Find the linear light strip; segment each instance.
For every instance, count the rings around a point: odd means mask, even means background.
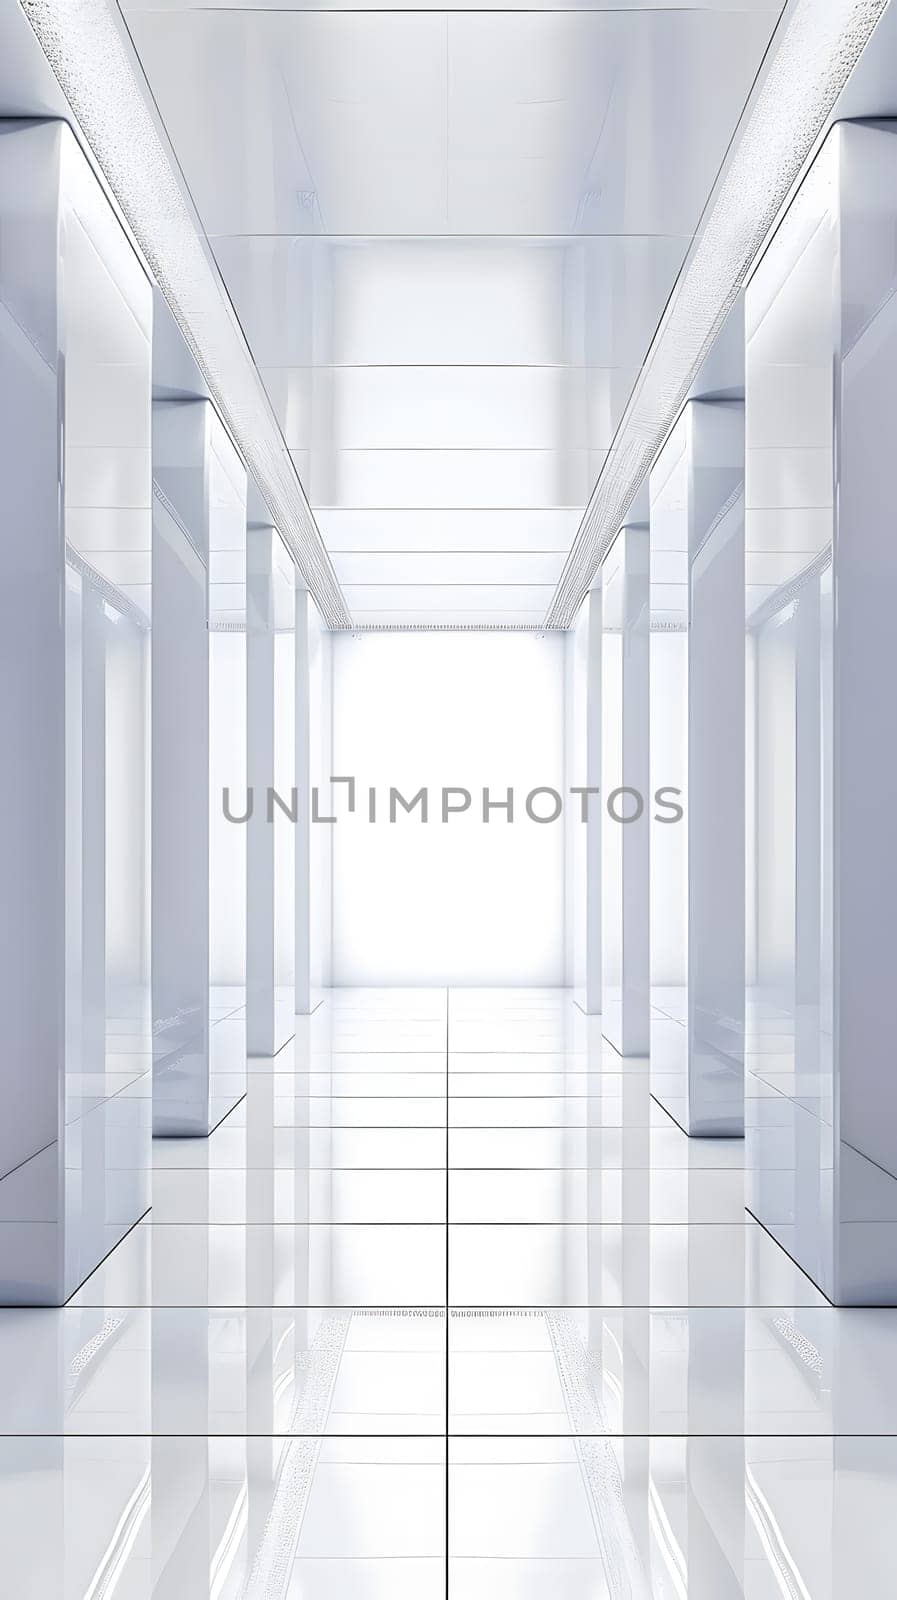
[[[144,87],[110,0],[20,0],[21,7],[202,373],[216,405],[251,472],[321,614],[331,629],[351,628],[351,617],[328,555],[246,342],[147,104]]]
[[[796,0],[764,77],[733,146],[733,152],[669,302],[588,505],[546,615],[546,627],[569,627],[687,395],[688,389],[734,303],[755,258],[837,101],[888,0]]]

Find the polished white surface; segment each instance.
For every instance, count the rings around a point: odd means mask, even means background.
[[[272,1595],[282,1600],[449,1596],[617,1595],[670,1596],[670,1570],[697,1600],[775,1595],[784,1569],[798,1594],[836,1597],[830,1571],[858,1570],[869,1594],[890,1593],[893,1558],[881,1532],[897,1491],[893,1381],[897,1312],[834,1309],[744,1210],[740,1141],[688,1138],[649,1096],[649,1072],[593,1037],[568,1054],[499,1048],[528,1027],[575,1027],[573,991],[375,991],[333,990],[278,1058],[255,1058],[247,1098],[208,1139],[155,1140],[154,1208],[63,1309],[0,1311],[0,1551],[11,1592],[82,1600],[99,1573],[118,1572],[118,1591],[144,1599]],[[610,1127],[528,1126],[532,1107],[613,1107]],[[445,1022],[492,1028],[499,1049],[452,1053]],[[444,1029],[442,1050],[400,1050],[430,1025]],[[771,1083],[750,1104],[790,1104]],[[551,1141],[517,1149],[508,1166],[506,1139]]]
[[[675,1017],[681,1017],[685,1038],[679,1040],[664,1020],[653,1025],[652,1081],[659,1098],[690,1135],[739,1136],[743,1135],[744,887],[744,651],[740,628],[745,606],[744,509],[744,408],[741,402],[688,402],[650,475],[651,583],[651,791],[674,785],[684,797],[685,819],[670,823],[670,812],[654,813],[651,834],[651,978],[661,1010],[664,990],[679,988]],[[666,1063],[660,1033],[672,1034],[674,1061]]]
[[[209,401],[155,402],[153,414],[153,530],[152,771],[152,965],[154,1131],[161,1136],[206,1135],[245,1090],[245,1021],[216,1030],[228,1013],[234,1018],[239,1005],[215,1005],[211,994],[212,932],[220,904],[232,894],[238,910],[244,908],[245,887],[229,869],[234,858],[219,848],[222,795],[216,791],[221,766],[228,763],[211,709],[220,692],[219,660],[211,651],[211,622],[245,620],[246,472]],[[216,568],[226,550],[241,581],[221,585]],[[226,774],[235,810],[243,803],[232,773]],[[231,703],[229,717],[239,725],[236,706]]]

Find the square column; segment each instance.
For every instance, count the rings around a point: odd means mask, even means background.
[[[653,797],[651,842],[652,996],[655,1013],[651,1024],[652,1093],[689,1134],[719,1137],[743,1135],[744,885],[744,652],[740,626],[744,610],[744,412],[742,403],[692,401],[686,405],[651,473],[651,788]]]
[[[152,669],[153,787],[152,914],[153,936],[153,1132],[162,1136],[206,1136],[245,1092],[245,1020],[233,1017],[244,1000],[242,986],[225,1001],[210,996],[211,819],[222,807],[223,795],[212,791],[210,599],[225,583],[231,612],[245,613],[243,573],[246,507],[246,473],[224,428],[209,401],[156,402],[153,409],[154,494],[153,517],[153,662]],[[241,782],[231,797],[231,808],[242,811],[244,786]],[[245,884],[240,883],[237,910],[244,918]]]
[[[250,1055],[273,1056],[295,1032],[295,923],[296,825],[305,797],[298,795],[296,777],[296,598],[294,565],[275,528],[250,526],[247,536],[247,770],[252,809],[247,829],[247,1047]]]
[[[622,527],[602,566],[601,770],[602,908],[602,1009],[604,1034],[623,1056],[645,1056],[649,1049],[649,742],[649,529],[643,525]]]
[[[897,267],[894,250],[897,134],[894,123],[852,124],[834,128],[749,281],[746,297],[746,572],[753,827],[749,841],[749,976],[746,1069],[763,1093],[747,1101],[748,1207],[836,1304],[897,1304],[897,1085],[890,1057],[897,944],[893,915],[897,873],[892,824],[897,806],[897,759],[881,708],[893,671],[893,598],[897,576],[889,466],[897,424]]]
[[[602,597],[600,580],[585,599],[569,638],[567,689],[568,787],[581,792],[572,794],[567,813],[568,896],[571,909],[567,935],[569,941],[568,976],[580,1005],[587,1014],[602,1013],[601,878],[601,737]]]
[[[68,1298],[149,1206],[150,1099],[140,1091],[150,1065],[146,820],[147,616],[150,530],[151,285],[67,126],[50,122],[3,125],[0,135],[0,478],[4,497],[0,599],[0,738],[11,781],[4,786],[0,835],[0,1301],[16,1304],[59,1304]]]

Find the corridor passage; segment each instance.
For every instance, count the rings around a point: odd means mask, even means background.
[[[897,1484],[897,1310],[835,1310],[744,1209],[741,1141],[689,1140],[649,1096],[647,1062],[619,1057],[565,990],[331,990],[277,1057],[251,1060],[247,1095],[208,1139],[155,1140],[152,1208],[63,1308],[0,1311],[3,1440],[0,1444],[0,1564],[4,1595],[79,1600],[214,1600],[619,1600],[632,1596],[815,1600],[896,1592],[897,1552],[885,1524]],[[748,1103],[781,1092],[763,1079],[763,1019],[749,1035]],[[119,1093],[150,1094],[150,1074],[137,1074]],[[676,1023],[676,994],[658,996]]]

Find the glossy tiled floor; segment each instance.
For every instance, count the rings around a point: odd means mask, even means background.
[[[836,1311],[744,1211],[740,1142],[689,1141],[649,1096],[647,1062],[620,1059],[564,991],[333,991],[276,1058],[251,1062],[248,1095],[207,1141],[156,1142],[153,1209],[61,1311],[0,1311],[0,1593],[45,1600],[461,1600],[624,1600],[628,1597],[873,1600],[897,1593],[897,1311]]]

